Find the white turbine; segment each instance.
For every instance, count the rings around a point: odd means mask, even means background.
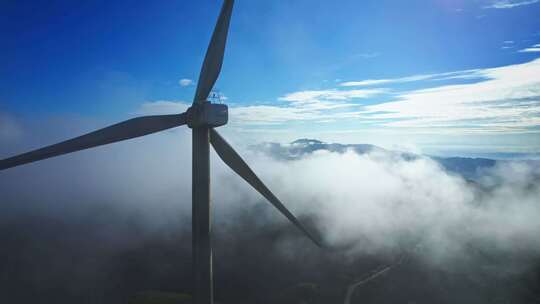
[[[225,0],[212,36],[201,70],[193,103],[185,113],[169,115],[162,115],[138,117],[62,142],[5,159],[0,160],[0,171],[9,168],[61,155],[142,136],[187,124],[193,130],[192,154],[192,215],[194,292],[195,304],[213,304],[212,256],[210,209],[210,169],[209,146],[212,145],[219,156],[226,164],[261,194],[309,238],[319,246],[319,242],[296,218],[264,184],[237,153],[214,128],[224,125],[228,122],[228,107],[223,104],[214,104],[208,101],[208,96],[218,77],[221,69],[234,0]]]

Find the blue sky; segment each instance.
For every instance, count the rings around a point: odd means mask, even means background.
[[[222,74],[216,86],[231,107],[231,122],[223,131],[241,142],[272,140],[284,142],[300,137],[312,137],[330,141],[377,144],[382,146],[431,153],[498,152],[540,152],[540,50],[540,1],[523,0],[341,1],[238,1],[235,5]],[[3,1],[0,5],[3,16],[0,21],[2,55],[0,59],[0,128],[8,129],[8,121],[23,124],[25,120],[68,116],[83,117],[109,123],[143,113],[166,113],[184,110],[192,99],[200,67],[221,3],[217,1],[158,1],[143,3],[128,1]]]

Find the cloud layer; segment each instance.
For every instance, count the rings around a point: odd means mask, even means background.
[[[540,169],[525,162],[502,163],[494,169],[481,173],[480,186],[470,184],[461,177],[448,173],[432,160],[425,158],[409,160],[382,152],[359,155],[351,151],[343,154],[322,151],[295,161],[283,162],[258,153],[244,153],[248,162],[267,184],[298,215],[314,219],[326,242],[334,246],[347,248],[357,256],[399,249],[404,240],[422,240],[428,256],[439,259],[454,258],[466,244],[481,241],[491,244],[501,250],[513,251],[516,239],[526,245],[525,249],[540,253],[540,244],[536,237],[540,232],[540,226],[536,220],[540,213],[540,206],[536,200],[540,195]],[[149,222],[165,224],[173,218],[166,215],[173,206],[181,204],[185,213],[182,217],[190,217],[190,172],[178,168],[190,168],[190,135],[185,128],[145,138],[54,159],[3,172],[2,194],[6,201],[64,199],[71,197],[90,197],[95,201],[119,202],[127,207],[141,210]],[[227,227],[244,209],[264,200],[257,193],[213,155],[213,191],[217,220]],[[263,218],[271,223],[287,225],[286,220],[270,207],[265,209]],[[40,185],[27,192],[28,183]]]
[[[322,276],[321,282],[342,282],[333,277],[348,271],[363,273],[378,265],[372,261],[391,261],[394,256],[406,253],[419,262],[440,271],[462,270],[469,276],[472,265],[494,266],[484,256],[512,256],[512,263],[496,263],[499,272],[520,273],[531,266],[529,258],[540,255],[539,226],[540,206],[537,199],[540,195],[539,168],[525,162],[504,163],[482,174],[483,178],[474,184],[447,172],[431,160],[423,158],[408,160],[384,153],[363,154],[319,152],[296,161],[284,162],[256,152],[245,151],[239,147],[240,152],[258,175],[293,212],[319,232],[330,249],[319,251],[267,202],[212,154],[212,188],[218,281],[224,295],[238,289],[246,297],[245,286],[252,286],[254,292],[265,294],[261,287],[264,282],[288,282],[275,267],[295,269],[288,277],[295,280],[317,280],[317,273]],[[94,292],[128,293],[149,286],[179,288],[176,282],[189,282],[190,274],[189,260],[191,212],[191,144],[188,129],[180,129],[53,159],[2,172],[2,205],[3,243],[13,244],[2,260],[11,262],[9,286],[23,282],[28,286],[47,286],[48,290],[61,290],[64,298]],[[36,146],[40,141],[58,137],[43,128],[33,134],[38,140],[23,134],[24,146]],[[14,262],[10,252],[40,258],[36,264],[23,260]],[[19,245],[20,241],[31,237],[39,250]],[[74,267],[62,267],[66,261],[85,261]],[[249,277],[242,269],[262,274],[256,278]],[[273,293],[282,286],[272,284],[268,286]],[[37,292],[33,288],[25,287],[25,292]],[[0,155],[8,156],[2,145]],[[154,274],[143,279],[139,274]],[[58,234],[59,226],[67,231]],[[64,275],[72,279],[63,283]]]

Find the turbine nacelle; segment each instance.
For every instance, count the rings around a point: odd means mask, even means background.
[[[212,128],[222,126],[228,123],[228,109],[227,105],[223,104],[218,104],[212,103],[208,101],[202,102],[196,102],[188,109],[186,113],[187,115],[186,120],[188,127],[192,128],[201,127],[208,127]]]

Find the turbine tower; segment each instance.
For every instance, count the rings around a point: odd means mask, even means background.
[[[318,239],[314,237],[263,183],[239,155],[215,129],[228,123],[228,109],[226,105],[212,103],[207,99],[219,75],[221,69],[234,0],[224,0],[222,8],[203,62],[192,106],[186,112],[179,114],[147,116],[135,118],[65,141],[5,159],[0,160],[0,171],[9,168],[73,152],[143,136],[187,124],[192,130],[192,213],[194,298],[196,304],[213,304],[212,250],[211,235],[210,165],[209,150],[211,144],[221,159],[233,170],[261,194],[299,229],[316,244],[320,246]]]

